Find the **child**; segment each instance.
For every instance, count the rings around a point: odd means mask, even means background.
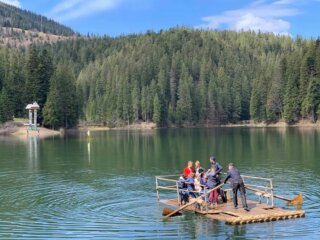
[[[207,176],[205,172],[202,172],[199,177],[199,181],[201,189],[200,192],[201,195],[206,193],[207,192],[206,188],[207,180]],[[204,198],[205,202],[207,202],[208,198],[208,197],[206,194]]]
[[[197,192],[196,194],[195,183],[194,178],[195,174],[194,173],[190,173],[190,174],[187,179],[186,181],[188,192],[189,190],[189,195],[193,198],[197,198],[198,196]]]
[[[180,176],[178,181],[178,185],[180,200],[180,205],[187,204],[185,203],[189,202],[189,195],[187,191],[186,178],[186,177],[184,174]]]
[[[195,192],[196,190],[199,194],[201,190],[200,181],[200,174],[197,174],[196,172],[195,176],[196,176],[194,180],[195,188]]]

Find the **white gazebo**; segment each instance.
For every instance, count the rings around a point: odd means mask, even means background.
[[[40,107],[37,102],[33,102],[35,103],[29,104],[27,105],[26,108],[29,112],[29,122],[28,124],[31,129],[37,130],[37,110],[41,108]]]

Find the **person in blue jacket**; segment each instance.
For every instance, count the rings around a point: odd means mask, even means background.
[[[195,185],[194,182],[195,184],[194,178],[195,174],[194,173],[190,173],[190,174],[187,179],[186,181],[188,192],[189,190],[189,194],[192,198],[196,198],[198,197],[198,193],[196,193]]]
[[[185,204],[189,202],[189,196],[187,188],[186,180],[186,176],[184,174],[180,176],[178,181],[178,185],[180,200],[180,205],[181,205]]]
[[[220,179],[214,167],[213,167],[207,171],[206,176],[207,174],[207,179],[206,186],[207,186],[209,190],[214,188],[220,184]],[[217,189],[213,191],[209,194],[209,203],[214,205],[217,206],[220,189]]]
[[[240,191],[240,194],[243,208],[247,211],[249,211],[249,209],[246,200],[246,195],[244,183],[239,171],[234,165],[233,163],[230,163],[229,162],[227,175],[224,181],[225,184],[230,178],[231,185],[232,183],[233,197],[233,203],[235,208],[239,207],[238,206],[237,196],[237,192]]]
[[[211,166],[211,168],[214,168],[217,175],[219,175],[223,168],[222,167],[216,160],[216,157],[212,155],[209,160],[210,160]]]

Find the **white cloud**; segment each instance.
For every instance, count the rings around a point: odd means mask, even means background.
[[[20,1],[18,0],[0,0],[0,2],[6,3],[6,4],[14,6],[20,8],[22,7]]]
[[[224,28],[237,31],[245,30],[244,31],[252,30],[255,31],[268,32],[272,32],[276,34],[289,34],[290,27],[290,23],[283,18],[297,15],[301,13],[295,5],[299,1],[295,0],[274,0],[270,1],[264,0],[258,0],[247,6],[239,9],[227,11],[224,12],[220,15],[205,17],[201,19],[206,23],[198,27],[203,28],[217,29]]]
[[[95,13],[110,10],[116,8],[123,1],[121,0],[63,0],[52,9],[51,10],[48,15],[51,17],[60,21],[66,21],[86,16],[91,15]]]

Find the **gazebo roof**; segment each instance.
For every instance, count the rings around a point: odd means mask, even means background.
[[[37,102],[32,103],[34,104],[28,104],[26,107],[27,110],[34,109],[39,109],[40,107]]]

